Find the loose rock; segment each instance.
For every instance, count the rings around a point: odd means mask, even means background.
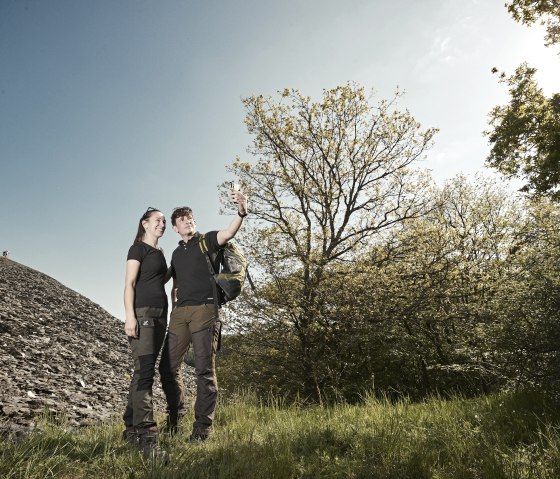
[[[25,431],[34,429],[44,412],[50,412],[52,417],[66,416],[67,424],[81,426],[121,415],[126,405],[129,384],[132,373],[132,360],[122,322],[91,301],[44,274],[11,260],[1,260],[0,265],[0,413],[0,430]],[[161,411],[165,411],[165,401],[157,375],[154,387],[154,406]],[[193,368],[185,366],[184,373],[187,394],[192,397],[195,393]]]

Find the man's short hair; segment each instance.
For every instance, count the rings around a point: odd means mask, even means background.
[[[173,226],[177,225],[176,224],[176,220],[179,218],[186,217],[191,217],[193,216],[191,207],[182,206],[184,207],[177,207],[173,209],[171,217],[171,221]]]

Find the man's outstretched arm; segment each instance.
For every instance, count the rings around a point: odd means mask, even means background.
[[[234,237],[241,226],[244,218],[248,214],[247,205],[247,197],[240,191],[231,189],[228,194],[231,200],[238,204],[238,214],[234,218],[226,229],[218,231],[217,238],[218,243],[221,247]]]

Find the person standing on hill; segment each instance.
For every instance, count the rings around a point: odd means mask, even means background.
[[[154,416],[152,394],[156,362],[166,335],[168,302],[164,286],[171,276],[164,255],[157,243],[166,230],[166,221],[162,211],[149,207],[140,219],[136,237],[128,252],[126,267],[124,301],[126,318],[124,328],[129,341],[134,363],[134,370],[130,386],[127,406],[123,415],[125,426],[123,440],[136,446],[148,458],[167,459],[167,453],[158,447],[158,429]]]
[[[214,303],[214,280],[210,273],[207,255],[203,250],[201,240],[205,243],[208,252],[211,256],[236,235],[247,213],[247,197],[237,189],[232,188],[229,194],[230,199],[238,204],[238,213],[225,230],[211,231],[203,235],[198,232],[192,209],[188,207],[179,207],[174,209],[171,218],[174,231],[180,235],[179,245],[173,253],[171,263],[171,273],[174,280],[172,300],[176,305],[171,313],[167,337],[161,361],[165,366],[161,373],[161,379],[164,389],[174,393],[167,395],[168,407],[168,415],[166,428],[171,434],[176,433],[179,419],[187,413],[185,409],[183,383],[180,368],[185,355],[192,343],[194,356],[197,391],[194,408],[195,420],[189,441],[203,441],[207,439],[212,427],[218,392],[217,378],[215,372],[215,357],[218,334],[218,309]],[[213,265],[216,271],[218,265]]]

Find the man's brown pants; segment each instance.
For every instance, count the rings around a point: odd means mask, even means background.
[[[184,416],[186,411],[183,380],[181,374],[181,366],[185,356],[191,344],[193,349],[197,387],[197,394],[194,408],[195,412],[195,420],[192,433],[195,437],[208,435],[212,426],[218,393],[218,388],[215,370],[215,357],[217,342],[217,323],[216,312],[214,304],[197,305],[177,307],[172,311],[160,364],[160,371],[162,386],[167,396],[169,418],[171,422],[176,422],[178,418]]]

